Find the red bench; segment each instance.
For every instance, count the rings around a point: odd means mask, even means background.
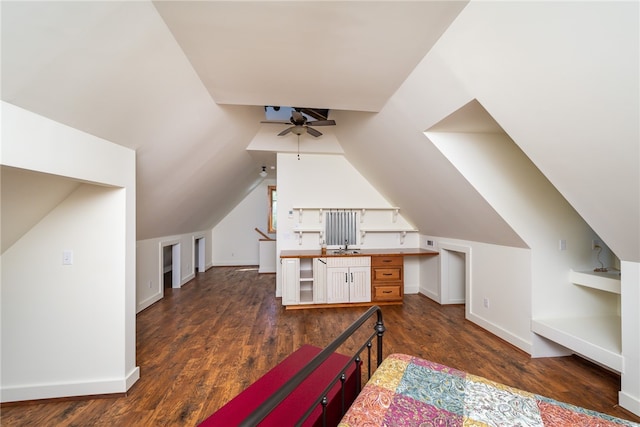
[[[236,426],[245,418],[258,407],[273,393],[323,349],[305,344],[209,417],[200,423],[198,427],[229,426]],[[278,426],[293,425],[304,414],[319,395],[349,362],[350,358],[335,352],[317,369],[313,372],[277,407],[258,425],[263,426]],[[336,426],[342,417],[342,404],[341,381],[337,382],[328,394],[327,417],[327,426]],[[345,391],[345,412],[356,397],[356,379],[360,374],[360,366],[352,362],[346,372]],[[322,425],[322,409],[319,405],[303,425],[308,426]]]

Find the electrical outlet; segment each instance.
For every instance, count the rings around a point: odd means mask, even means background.
[[[483,300],[484,309],[485,308],[487,308],[487,310],[490,306],[489,298],[485,297]]]
[[[426,240],[426,246],[431,247],[435,246],[434,245],[434,241],[432,240]]]

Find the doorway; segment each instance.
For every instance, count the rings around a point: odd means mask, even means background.
[[[180,267],[181,263],[180,256],[180,243],[170,244],[163,244],[162,249],[162,261],[161,268],[163,280],[163,288],[180,288]]]
[[[465,304],[469,293],[470,283],[470,262],[471,248],[454,245],[442,244],[441,242],[440,247],[440,304]]]
[[[199,238],[195,238],[194,243],[194,255],[195,273],[200,273],[205,272],[206,268],[205,267],[205,240],[204,236]]]

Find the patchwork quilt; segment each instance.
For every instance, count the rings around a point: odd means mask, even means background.
[[[640,426],[639,424],[564,403],[504,385],[439,364],[407,355],[395,354],[386,358],[363,389],[341,421],[339,427],[386,426],[534,426],[600,426],[604,427],[625,426]]]

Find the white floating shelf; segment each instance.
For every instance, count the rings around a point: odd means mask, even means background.
[[[344,207],[335,208],[319,207],[293,207],[292,210],[299,212],[298,220],[301,224],[304,210],[310,211],[313,210],[319,211],[319,221],[322,222],[322,212],[325,211],[337,210],[346,211],[361,211],[361,217],[360,221],[363,222],[365,215],[367,211],[389,211],[393,213],[392,220],[395,223],[397,219],[400,209],[399,207],[365,207],[367,208],[359,207],[354,208]]]
[[[318,233],[320,241],[323,239],[324,234],[324,230],[319,228],[294,228],[293,231],[298,237],[298,242],[300,246],[302,243],[302,237],[304,233]]]
[[[361,242],[364,242],[365,237],[367,233],[400,233],[400,243],[403,244],[407,233],[410,232],[418,232],[414,229],[400,228],[384,228],[380,227],[376,228],[370,228],[360,227]]]
[[[621,286],[620,271],[611,269],[607,272],[581,271],[577,271],[571,270],[570,277],[571,282],[577,285],[596,289],[617,294],[621,294]]]

